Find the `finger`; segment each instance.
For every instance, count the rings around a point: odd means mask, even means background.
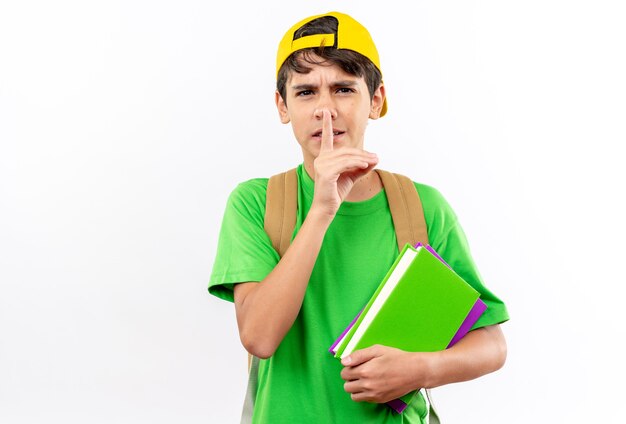
[[[326,164],[326,168],[334,172],[341,173],[353,170],[356,170],[375,166],[378,162],[377,158],[358,156],[347,155],[347,156],[340,157],[336,158],[334,162]]]
[[[363,392],[363,388],[361,386],[360,382],[356,381],[352,381],[354,382],[348,382],[344,383],[344,391],[352,394],[359,393]]]
[[[337,169],[348,167],[361,167],[361,164],[366,164],[370,166],[378,165],[379,159],[375,154],[355,151],[353,152],[344,152],[343,147],[339,147],[332,152],[327,152],[325,156],[326,161],[325,164],[330,167]]]
[[[343,163],[348,160],[357,160],[366,162],[370,164],[375,164],[379,162],[379,157],[374,153],[367,152],[362,150],[349,148],[350,147],[341,146],[333,149],[332,151],[326,151],[325,154],[317,158],[318,165],[333,166]],[[322,146],[321,150],[323,150]]]
[[[341,372],[340,375],[343,380],[347,382],[351,381],[358,380],[359,376],[355,368],[351,367],[344,367]]]
[[[330,111],[327,109],[323,110],[322,134],[321,147],[321,151],[333,151],[333,134],[332,119]]]
[[[367,167],[363,167],[360,171],[359,175],[362,177],[367,175],[375,169],[378,163],[379,162],[374,162],[376,163],[369,163]]]
[[[357,158],[362,160],[366,160],[371,162],[378,161],[378,156],[375,154],[357,150],[349,150],[342,147],[334,150],[334,158],[332,159],[339,160],[349,158]]]
[[[378,356],[379,356],[378,348],[377,346],[374,346],[356,351],[341,360],[342,365],[347,366],[354,367],[364,363]]]
[[[377,157],[377,154],[372,152],[367,151],[356,147],[343,146],[335,150],[338,156],[347,155],[356,155],[366,157]],[[332,118],[331,120],[331,129],[332,127]],[[325,130],[322,128],[323,132]]]
[[[364,402],[369,400],[370,399],[366,392],[359,392],[357,393],[352,393],[351,395],[351,399],[356,402]]]

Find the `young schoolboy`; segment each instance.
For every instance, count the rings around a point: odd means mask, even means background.
[[[258,384],[252,422],[261,423],[425,423],[428,408],[421,395],[400,415],[383,403],[415,390],[473,379],[501,368],[506,358],[506,343],[498,324],[509,319],[504,304],[484,286],[469,251],[466,238],[453,210],[437,190],[424,184],[414,183],[422,204],[430,244],[454,270],[479,291],[488,308],[468,334],[452,348],[439,352],[409,352],[378,345],[355,352],[341,362],[328,353],[328,348],[368,300],[399,253],[385,190],[375,169],[379,157],[363,148],[368,119],[377,119],[387,113],[386,97],[377,50],[367,30],[350,16],[335,12],[307,18],[294,25],[285,35],[278,49],[276,104],[282,124],[290,123],[303,155],[303,163],[297,168],[298,202],[295,236],[281,259],[263,228],[268,178],[253,179],[239,184],[228,198],[208,292],[234,303],[240,337],[245,350],[261,359],[258,368]]]

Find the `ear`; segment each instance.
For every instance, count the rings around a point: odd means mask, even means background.
[[[278,111],[281,123],[286,124],[290,122],[290,119],[286,103],[278,91],[279,90],[276,90],[275,95],[275,101]]]
[[[369,118],[374,120],[379,118],[381,113],[385,98],[385,86],[381,83],[374,93],[373,98],[372,96]]]

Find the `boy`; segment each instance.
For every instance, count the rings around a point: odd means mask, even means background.
[[[286,33],[278,50],[276,103],[281,122],[290,123],[303,154],[303,162],[298,168],[298,206],[295,236],[281,259],[263,228],[268,179],[255,179],[240,184],[230,195],[220,233],[219,244],[209,287],[212,294],[234,302],[241,341],[248,352],[260,358],[253,423],[420,423],[426,421],[427,407],[421,395],[400,415],[383,403],[415,390],[472,379],[499,369],[506,359],[506,344],[498,324],[509,319],[504,304],[483,285],[468,250],[467,241],[452,209],[438,191],[429,186],[414,183],[423,207],[430,245],[468,282],[479,291],[488,308],[470,333],[453,347],[441,352],[407,352],[384,346],[375,346],[355,352],[340,363],[328,353],[328,347],[368,300],[399,253],[385,191],[376,171],[378,156],[363,149],[367,121],[385,115],[387,107],[377,51],[366,29],[348,15],[332,13],[305,18]]]

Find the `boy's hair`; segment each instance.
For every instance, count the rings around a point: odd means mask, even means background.
[[[331,13],[310,20],[294,30],[291,37],[287,38],[292,32],[287,33],[279,48],[279,53],[285,41],[294,42],[300,39],[313,36],[322,36],[316,46],[298,49],[289,55],[282,63],[277,73],[276,89],[286,103],[286,85],[292,72],[307,74],[313,69],[306,64],[325,65],[337,65],[345,72],[351,75],[364,78],[370,95],[370,100],[382,81],[382,74],[377,64],[364,55],[349,48],[338,48],[338,38],[339,18],[343,20],[350,19],[352,23],[358,25],[363,32],[367,30],[347,15]],[[366,47],[373,50],[372,54],[378,62],[378,56],[373,43],[367,34],[371,44]],[[327,45],[328,40],[332,41],[332,45]]]

